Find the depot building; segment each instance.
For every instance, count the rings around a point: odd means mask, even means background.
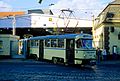
[[[0,34],[12,34],[14,30],[15,31],[15,35],[21,36],[19,37],[22,38],[34,36],[49,35],[53,34],[57,34],[74,33],[87,33],[92,34],[91,29],[92,31],[92,21],[87,20],[83,20],[72,18],[68,18],[61,16],[62,17],[58,16],[55,16],[52,12],[51,10],[47,9],[42,9],[44,10],[39,9],[36,9],[32,10],[28,10],[27,15],[26,13],[22,14],[17,14],[16,12],[16,14],[11,12],[12,14],[2,17],[0,17]],[[70,13],[72,13],[71,11]]]

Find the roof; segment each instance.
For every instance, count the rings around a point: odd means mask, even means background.
[[[11,16],[24,15],[26,13],[24,12],[21,11],[17,12],[0,12],[0,17],[4,17]]]
[[[34,13],[41,14],[46,14],[53,15],[53,12],[49,9],[34,9],[32,10],[28,10],[28,14]]]
[[[103,10],[98,16],[99,17],[102,13],[103,12],[111,5],[120,5],[120,0],[115,0],[113,1],[106,6]]]
[[[26,28],[31,27],[31,16],[29,15],[24,15],[20,16],[15,16],[16,22],[16,28]],[[8,17],[6,18],[1,18],[0,21],[0,28],[12,28],[13,26],[13,17]]]
[[[14,38],[19,39],[20,37],[16,35],[6,34],[0,34],[0,38]]]
[[[120,0],[116,0],[110,3],[111,4],[116,4],[114,5],[120,4]]]
[[[67,34],[63,35],[54,35],[42,36],[32,37],[27,40],[39,40],[42,39],[40,40],[47,39],[73,39],[79,37],[85,37],[91,39],[92,39],[92,35],[88,34]]]

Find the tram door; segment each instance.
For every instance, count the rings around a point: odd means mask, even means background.
[[[30,55],[29,51],[30,53],[30,48],[29,41],[27,40],[22,40],[21,42],[20,51],[20,55],[21,53],[24,57],[25,58],[29,58],[29,53]]]
[[[39,60],[43,60],[44,54],[44,45],[43,40],[39,40]]]
[[[27,57],[25,58],[29,58],[30,54],[30,41],[28,40],[24,40],[23,43],[23,54]]]
[[[74,64],[74,60],[75,48],[75,40],[73,39],[66,39],[66,60],[68,64]]]

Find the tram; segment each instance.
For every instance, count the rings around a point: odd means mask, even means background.
[[[36,56],[36,60],[38,58],[40,60],[49,60],[53,62],[55,64],[60,63],[64,63],[65,65],[76,64],[81,64],[83,65],[90,64],[94,65],[96,62],[96,50],[93,48],[92,43],[92,36],[89,34],[85,34],[81,33],[83,34],[72,34],[58,35],[54,35],[42,36],[32,37],[24,40],[25,43],[23,43],[24,47],[23,53],[26,54],[28,55],[26,56]]]

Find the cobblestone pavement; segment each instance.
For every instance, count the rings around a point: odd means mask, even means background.
[[[0,81],[120,81],[120,62],[102,62],[101,64],[97,65],[94,67],[87,67],[67,66],[67,67],[63,65],[57,65],[45,62],[42,62],[30,60],[17,60],[13,59],[15,60],[0,60]]]

